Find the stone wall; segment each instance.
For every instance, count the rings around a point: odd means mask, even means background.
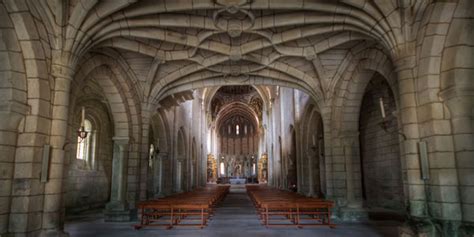
[[[78,107],[74,123],[69,125],[70,134],[69,139],[74,142],[66,154],[68,164],[65,185],[65,200],[66,212],[70,213],[105,206],[110,197],[112,165],[112,137],[113,135],[107,113],[100,104],[89,103],[86,110],[86,118],[92,122],[93,133],[87,136],[91,136],[91,143],[94,135],[96,141],[90,146],[94,146],[93,151],[94,155],[87,160],[77,159],[76,155],[77,145],[77,136],[76,132],[80,125],[80,107]]]
[[[209,1],[196,5],[189,1],[167,1],[151,6],[145,1],[117,1],[113,7],[100,1],[89,1],[85,4],[76,4],[72,1],[46,1],[4,0],[0,3],[0,110],[0,236],[63,236],[63,203],[65,192],[80,192],[82,187],[98,179],[105,188],[108,175],[107,165],[94,171],[74,159],[78,106],[89,103],[84,95],[76,91],[86,79],[96,77],[104,97],[98,99],[109,105],[100,109],[111,115],[95,126],[111,125],[109,137],[114,136],[118,159],[111,186],[125,188],[111,195],[114,201],[109,209],[127,214],[144,195],[147,176],[148,125],[157,111],[167,121],[158,130],[167,135],[159,141],[164,161],[163,190],[172,192],[176,176],[176,159],[190,160],[193,140],[200,160],[205,163],[205,118],[200,95],[192,101],[184,102],[180,92],[232,84],[257,85],[263,87],[267,110],[263,120],[261,150],[269,155],[269,179],[271,185],[284,188],[291,142],[287,138],[292,125],[296,130],[298,168],[310,162],[304,155],[304,132],[309,130],[300,123],[304,105],[297,89],[304,91],[316,101],[324,123],[326,194],[342,209],[358,207],[362,200],[359,146],[367,148],[361,154],[364,161],[371,153],[394,156],[389,146],[399,152],[405,197],[410,216],[427,221],[437,220],[444,232],[458,226],[470,226],[474,222],[473,143],[473,25],[474,3],[470,0],[446,1],[348,1],[351,3],[308,1],[290,1],[284,3],[286,11],[278,11],[281,3],[264,4],[260,1],[252,1],[243,5],[222,5]],[[366,85],[374,72],[380,73],[392,88],[398,105],[400,127],[406,138],[398,149],[389,145],[382,147],[370,145],[372,135],[389,144],[398,139],[382,134],[377,125],[377,118],[364,119],[363,138],[359,141],[360,106]],[[221,20],[243,20],[225,10],[229,8],[246,11],[254,23],[237,31],[231,27],[220,30]],[[423,181],[420,177],[418,142],[427,142],[430,179]],[[43,147],[51,147],[47,180],[41,181]],[[298,182],[309,190],[306,180],[312,170],[303,167],[298,174]],[[167,95],[176,95],[174,108],[162,109],[160,102]],[[178,157],[177,131],[184,131],[183,145],[186,149],[182,157]],[[104,145],[103,155],[104,163],[110,156],[111,148]],[[188,14],[197,8],[208,14],[194,14],[191,22]],[[193,187],[198,179],[184,178]],[[183,172],[191,174],[192,167],[184,165]],[[376,160],[372,164],[381,165],[386,161]],[[91,202],[105,202],[103,196]],[[195,31],[212,33],[196,35]],[[373,113],[364,109],[362,115]]]
[[[399,139],[397,121],[392,113],[396,111],[395,101],[392,93],[388,85],[383,78],[378,77],[371,80],[366,89],[361,106],[360,117],[360,142],[363,188],[363,195],[366,205],[370,207],[384,207],[396,210],[403,210],[403,190],[401,174],[401,163],[399,153]],[[386,115],[387,127],[386,132],[380,125],[382,118],[379,100],[382,96]]]

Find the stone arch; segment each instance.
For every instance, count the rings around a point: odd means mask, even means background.
[[[138,137],[133,136],[139,131],[135,131],[132,125],[138,123],[134,117],[139,118],[139,116],[132,116],[137,114],[140,107],[130,106],[130,104],[136,104],[138,100],[133,97],[128,84],[127,79],[129,75],[114,61],[110,57],[102,55],[94,55],[87,59],[81,65],[76,74],[73,85],[80,86],[89,77],[95,77],[104,91],[105,96],[109,102],[112,115],[114,119],[116,136],[133,137],[138,140]],[[74,102],[77,96],[77,92],[71,96],[71,100]]]
[[[473,55],[474,44],[472,40],[474,36],[474,22],[473,18],[474,6],[471,1],[465,0],[459,0],[453,12],[448,12],[447,16],[451,17],[449,21],[449,28],[441,42],[444,42],[442,51],[435,51],[440,54],[433,56],[442,56],[439,61],[440,69],[439,81],[440,89],[438,94],[448,115],[444,119],[449,120],[451,127],[454,155],[446,157],[444,160],[445,164],[455,164],[455,166],[442,165],[447,169],[456,169],[456,173],[458,178],[457,190],[459,190],[460,216],[447,216],[451,219],[460,219],[464,222],[474,222],[474,203],[468,194],[474,192],[474,186],[471,181],[470,174],[474,173],[473,167],[464,165],[474,156],[474,83],[472,76],[474,72],[474,59]],[[439,194],[435,195],[446,196],[442,193],[452,193],[453,187],[445,187],[445,191],[440,189]],[[440,18],[445,15],[439,14],[435,21],[448,20]],[[450,195],[449,202],[454,202],[456,199],[454,195]],[[432,61],[438,60],[438,57],[432,57]],[[454,159],[448,162],[449,158]],[[451,171],[449,176],[453,176]],[[446,178],[449,175],[444,174]]]
[[[185,82],[178,83],[176,82],[160,89],[157,94],[156,91],[151,94],[156,96],[155,97],[154,101],[158,101],[163,98],[169,95],[193,89],[199,89],[212,86],[240,85],[249,85],[257,87],[260,86],[278,86],[292,88],[297,89],[306,93],[314,98],[318,98],[319,97],[305,86],[294,82],[282,79],[265,76],[250,76],[248,77],[236,77],[235,79],[225,80],[221,77],[204,77],[206,78],[196,77],[195,80],[189,80]]]
[[[177,192],[181,192],[186,190],[187,172],[186,173],[187,167],[187,143],[186,134],[184,130],[184,127],[182,127],[177,131],[176,150],[177,148],[176,153],[177,154],[176,161],[176,172],[175,191]]]
[[[0,206],[0,235],[7,233],[9,226],[10,204],[12,200],[10,190],[14,183],[15,157],[15,147],[18,141],[17,140],[20,122],[24,119],[29,109],[27,105],[27,82],[25,69],[22,52],[17,36],[14,25],[2,1],[0,4],[0,16],[3,16],[0,25],[0,94],[2,99],[0,103],[0,133],[0,137],[5,138],[14,138],[12,139],[2,139],[0,146],[0,155],[3,159],[0,163],[0,173],[4,174],[2,182],[2,187],[5,191],[0,194],[0,198],[5,204]]]
[[[384,53],[377,49],[367,49],[357,58],[353,59],[352,65],[347,69],[345,73],[337,82],[334,88],[334,97],[332,103],[334,110],[331,115],[333,123],[330,128],[334,129],[333,136],[337,136],[339,133],[352,132],[357,131],[358,117],[353,115],[358,115],[364,91],[371,78],[376,74],[380,74],[386,80],[394,94],[396,103],[398,108],[399,101],[398,92],[398,84],[392,63],[389,57]]]
[[[398,120],[392,113],[397,111],[394,95],[385,79],[378,74],[373,77],[366,87],[364,92],[360,110],[358,131],[359,131],[358,142],[360,152],[353,152],[360,155],[361,190],[363,205],[370,208],[383,208],[404,216],[405,207],[404,202],[405,198],[402,177],[402,171],[400,155],[400,138],[398,132]],[[387,116],[382,119],[380,103],[380,98],[383,98],[383,112]]]
[[[290,138],[287,156],[286,168],[287,172],[287,177],[285,177],[288,183],[287,186],[290,190],[297,190],[298,178],[298,169],[297,164],[299,159],[297,158],[298,154],[296,130],[294,126],[290,124],[289,130]]]
[[[2,101],[0,105],[0,111],[3,113],[7,112],[16,113],[22,116],[25,114],[25,106],[27,102],[27,82],[25,74],[26,74],[23,62],[22,52],[14,29],[10,20],[6,22],[1,22],[5,25],[0,30],[2,38],[0,45],[0,61],[2,62],[0,65],[0,88],[0,92],[2,96]],[[0,14],[8,15],[3,11],[6,11],[0,2]]]
[[[263,101],[263,106],[262,110],[264,111],[267,110],[268,104],[269,104],[271,95],[269,93],[266,89],[265,86],[261,86],[255,85],[252,84],[252,86],[257,92],[260,97]],[[220,86],[214,86],[210,88],[207,86],[202,88],[204,88],[203,99],[204,97],[204,103],[206,106],[206,108],[211,108],[211,102],[214,97],[215,93],[222,87]]]
[[[106,128],[107,133],[111,135],[109,138],[111,143],[114,133],[114,125],[113,120],[109,106],[103,102],[100,98],[94,97],[85,97],[80,99],[75,105],[70,107],[68,119],[68,129],[67,133],[68,147],[66,145],[65,152],[75,152],[75,146],[70,146],[75,144],[77,141],[70,139],[74,139],[77,135],[77,130],[79,129],[81,120],[81,111],[82,107],[85,107],[86,116],[84,117],[91,122],[92,126],[96,130],[101,130],[102,127]]]
[[[150,127],[151,125],[150,133],[152,133],[152,139],[154,142],[156,150],[157,148],[155,155],[157,155],[154,160],[155,161],[153,171],[148,178],[150,180],[151,186],[149,186],[147,191],[150,193],[153,191],[154,197],[161,197],[174,191],[171,185],[173,178],[168,178],[172,176],[173,171],[170,171],[170,167],[172,167],[170,160],[170,154],[172,153],[171,146],[172,142],[170,139],[170,135],[168,122],[165,111],[159,110],[154,114],[153,114],[150,120]]]
[[[160,151],[160,152],[169,153],[171,144],[170,139],[169,127],[167,118],[165,112],[162,110],[160,110],[152,116],[151,123],[153,131],[155,138],[153,139],[158,140],[156,144]]]
[[[302,177],[309,177],[309,182],[304,184],[304,188],[303,192],[307,191],[308,195],[311,196],[315,195],[324,197],[327,192],[326,189],[326,172],[324,150],[324,139],[323,120],[320,111],[315,104],[310,103],[305,107],[302,119],[302,141],[301,139],[303,154],[303,161],[304,165],[302,168],[302,172],[308,173]]]
[[[70,107],[68,119],[68,130],[66,138],[69,144],[65,148],[65,167],[67,175],[64,178],[64,185],[67,190],[64,195],[66,212],[70,212],[81,211],[85,208],[89,208],[106,204],[110,199],[112,183],[112,167],[113,147],[114,125],[107,104],[104,103],[100,97],[86,97],[77,101],[75,105]],[[96,140],[91,140],[95,146],[94,155],[90,161],[76,160],[77,138],[77,130],[80,125],[82,106],[86,107],[86,118],[92,123],[93,133],[87,134]]]
[[[383,78],[388,84],[395,97],[396,104],[398,109],[398,84],[397,79],[392,62],[388,56],[382,51],[376,48],[368,48],[354,57],[344,73],[335,84],[333,89],[334,97],[331,102],[333,108],[328,117],[329,121],[324,123],[325,129],[325,144],[331,144],[330,150],[325,149],[326,156],[330,159],[326,163],[332,163],[332,167],[327,167],[326,171],[331,174],[326,176],[327,179],[328,195],[335,195],[343,200],[349,206],[361,206],[362,198],[360,192],[361,185],[355,184],[360,181],[360,171],[356,167],[360,166],[359,141],[359,117],[362,100],[366,86],[375,75]],[[336,177],[340,174],[346,176],[346,187],[336,187],[334,184]],[[339,165],[345,167],[344,170],[334,171],[333,167]]]
[[[127,181],[128,202],[132,205],[141,195],[145,195],[145,192],[140,192],[139,187],[140,177],[140,169],[146,171],[145,162],[140,162],[140,155],[139,148],[141,147],[133,144],[142,144],[143,140],[141,127],[142,123],[141,108],[139,95],[136,91],[133,85],[133,74],[121,65],[119,55],[114,55],[113,52],[106,51],[105,54],[90,54],[83,57],[80,65],[74,78],[72,85],[80,86],[85,79],[90,76],[94,76],[104,90],[107,99],[111,105],[112,116],[114,120],[115,135],[116,139],[129,137],[129,144],[127,152],[128,157],[127,166],[130,170]]]

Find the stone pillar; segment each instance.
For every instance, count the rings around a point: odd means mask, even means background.
[[[314,188],[314,184],[313,161],[316,157],[316,147],[313,147],[307,151],[308,166],[308,174],[309,186],[309,190],[307,196],[312,197],[314,197],[316,194]]]
[[[418,125],[418,115],[416,105],[416,94],[413,68],[416,63],[416,59],[414,55],[410,55],[415,51],[413,44],[407,44],[407,52],[401,53],[406,55],[402,55],[395,61],[396,71],[398,75],[399,93],[400,104],[399,105],[401,130],[407,138],[400,143],[401,147],[400,154],[402,161],[402,172],[405,195],[409,209],[409,215],[417,217],[425,217],[427,210],[425,188],[423,181],[420,178],[420,172],[418,146],[420,135]]]
[[[183,166],[184,158],[178,157],[179,158],[175,160],[176,165],[174,166],[176,167],[175,174],[174,193],[181,193],[183,190],[182,184],[183,174]]]
[[[105,214],[105,221],[113,221],[117,222],[124,221],[131,221],[131,211],[128,204],[126,199],[127,187],[127,173],[129,137],[114,137],[113,140],[114,144],[112,170],[112,182],[110,202],[106,206],[104,214]]]
[[[358,134],[354,134],[344,137],[344,153],[346,168],[346,172],[347,202],[347,206],[350,208],[362,208],[362,201],[360,198],[356,198],[356,182],[360,182],[361,180],[360,178],[356,178],[356,176],[360,176],[360,172],[356,172],[359,170],[354,164],[360,163],[360,157],[356,154],[358,154],[356,144],[356,139],[358,139]]]
[[[360,175],[360,159],[358,149],[358,132],[351,132],[342,138],[343,143],[343,153],[345,161],[346,181],[346,205],[341,211],[342,219],[348,221],[360,221],[368,218],[367,212],[363,209],[362,204],[360,185],[361,180]]]
[[[319,148],[324,150],[324,158],[325,160],[323,164],[324,166],[324,173],[321,175],[326,178],[320,180],[324,183],[325,191],[325,197],[329,199],[336,199],[336,195],[334,182],[334,173],[333,166],[334,160],[333,153],[333,149],[332,149],[334,145],[332,141],[333,136],[331,132],[333,131],[331,125],[331,121],[332,111],[329,103],[321,108],[321,117],[323,120],[323,140],[322,144],[324,147]]]
[[[168,154],[164,152],[161,152],[156,155],[154,169],[154,174],[153,172],[154,177],[155,193],[155,198],[161,198],[165,196],[166,196],[164,188],[164,177],[163,179],[164,173],[164,161],[168,159]]]
[[[474,125],[473,121],[474,95],[474,90],[466,86],[463,88],[452,88],[442,91],[440,94],[449,109],[451,116],[451,121],[454,145],[454,149],[459,180],[459,186],[461,202],[462,216],[463,221],[474,221],[474,183],[471,176],[474,172]]]
[[[64,193],[63,189],[64,157],[65,152],[64,147],[66,139],[70,90],[73,72],[71,69],[64,65],[54,64],[52,73],[54,78],[54,90],[52,108],[52,115],[50,140],[51,152],[49,174],[48,182],[45,184],[43,208],[43,221],[42,226],[43,230],[40,236],[69,236],[63,231],[64,225],[64,204],[63,199]]]
[[[0,129],[0,201],[0,237],[8,231],[9,221],[8,223],[11,203],[12,183],[14,170],[15,154],[17,139],[17,133],[19,124],[27,109],[26,105],[17,104],[8,103],[0,103]]]

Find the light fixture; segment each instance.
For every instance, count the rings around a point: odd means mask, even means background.
[[[81,116],[81,126],[79,130],[77,131],[78,137],[79,137],[81,142],[87,137],[88,133],[85,129],[84,125],[85,123],[85,107],[82,107]]]
[[[387,133],[397,133],[402,136],[404,140],[407,140],[407,138],[405,134],[403,133],[401,129],[396,128],[391,131],[389,131],[390,126],[397,118],[397,114],[394,112],[388,115],[387,117],[386,115],[384,107],[384,103],[382,97],[380,97],[379,100],[380,109],[382,117],[382,121],[379,124],[380,127]]]

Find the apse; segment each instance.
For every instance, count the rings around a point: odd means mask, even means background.
[[[212,145],[215,149],[216,169],[217,177],[209,177],[216,180],[217,183],[228,182],[232,178],[243,179],[250,183],[257,183],[260,177],[258,177],[259,147],[261,142],[260,137],[262,123],[263,101],[256,89],[251,86],[244,85],[240,86],[224,86],[219,88],[214,94],[210,104],[211,118],[211,122],[215,124],[215,135],[216,139]]]

